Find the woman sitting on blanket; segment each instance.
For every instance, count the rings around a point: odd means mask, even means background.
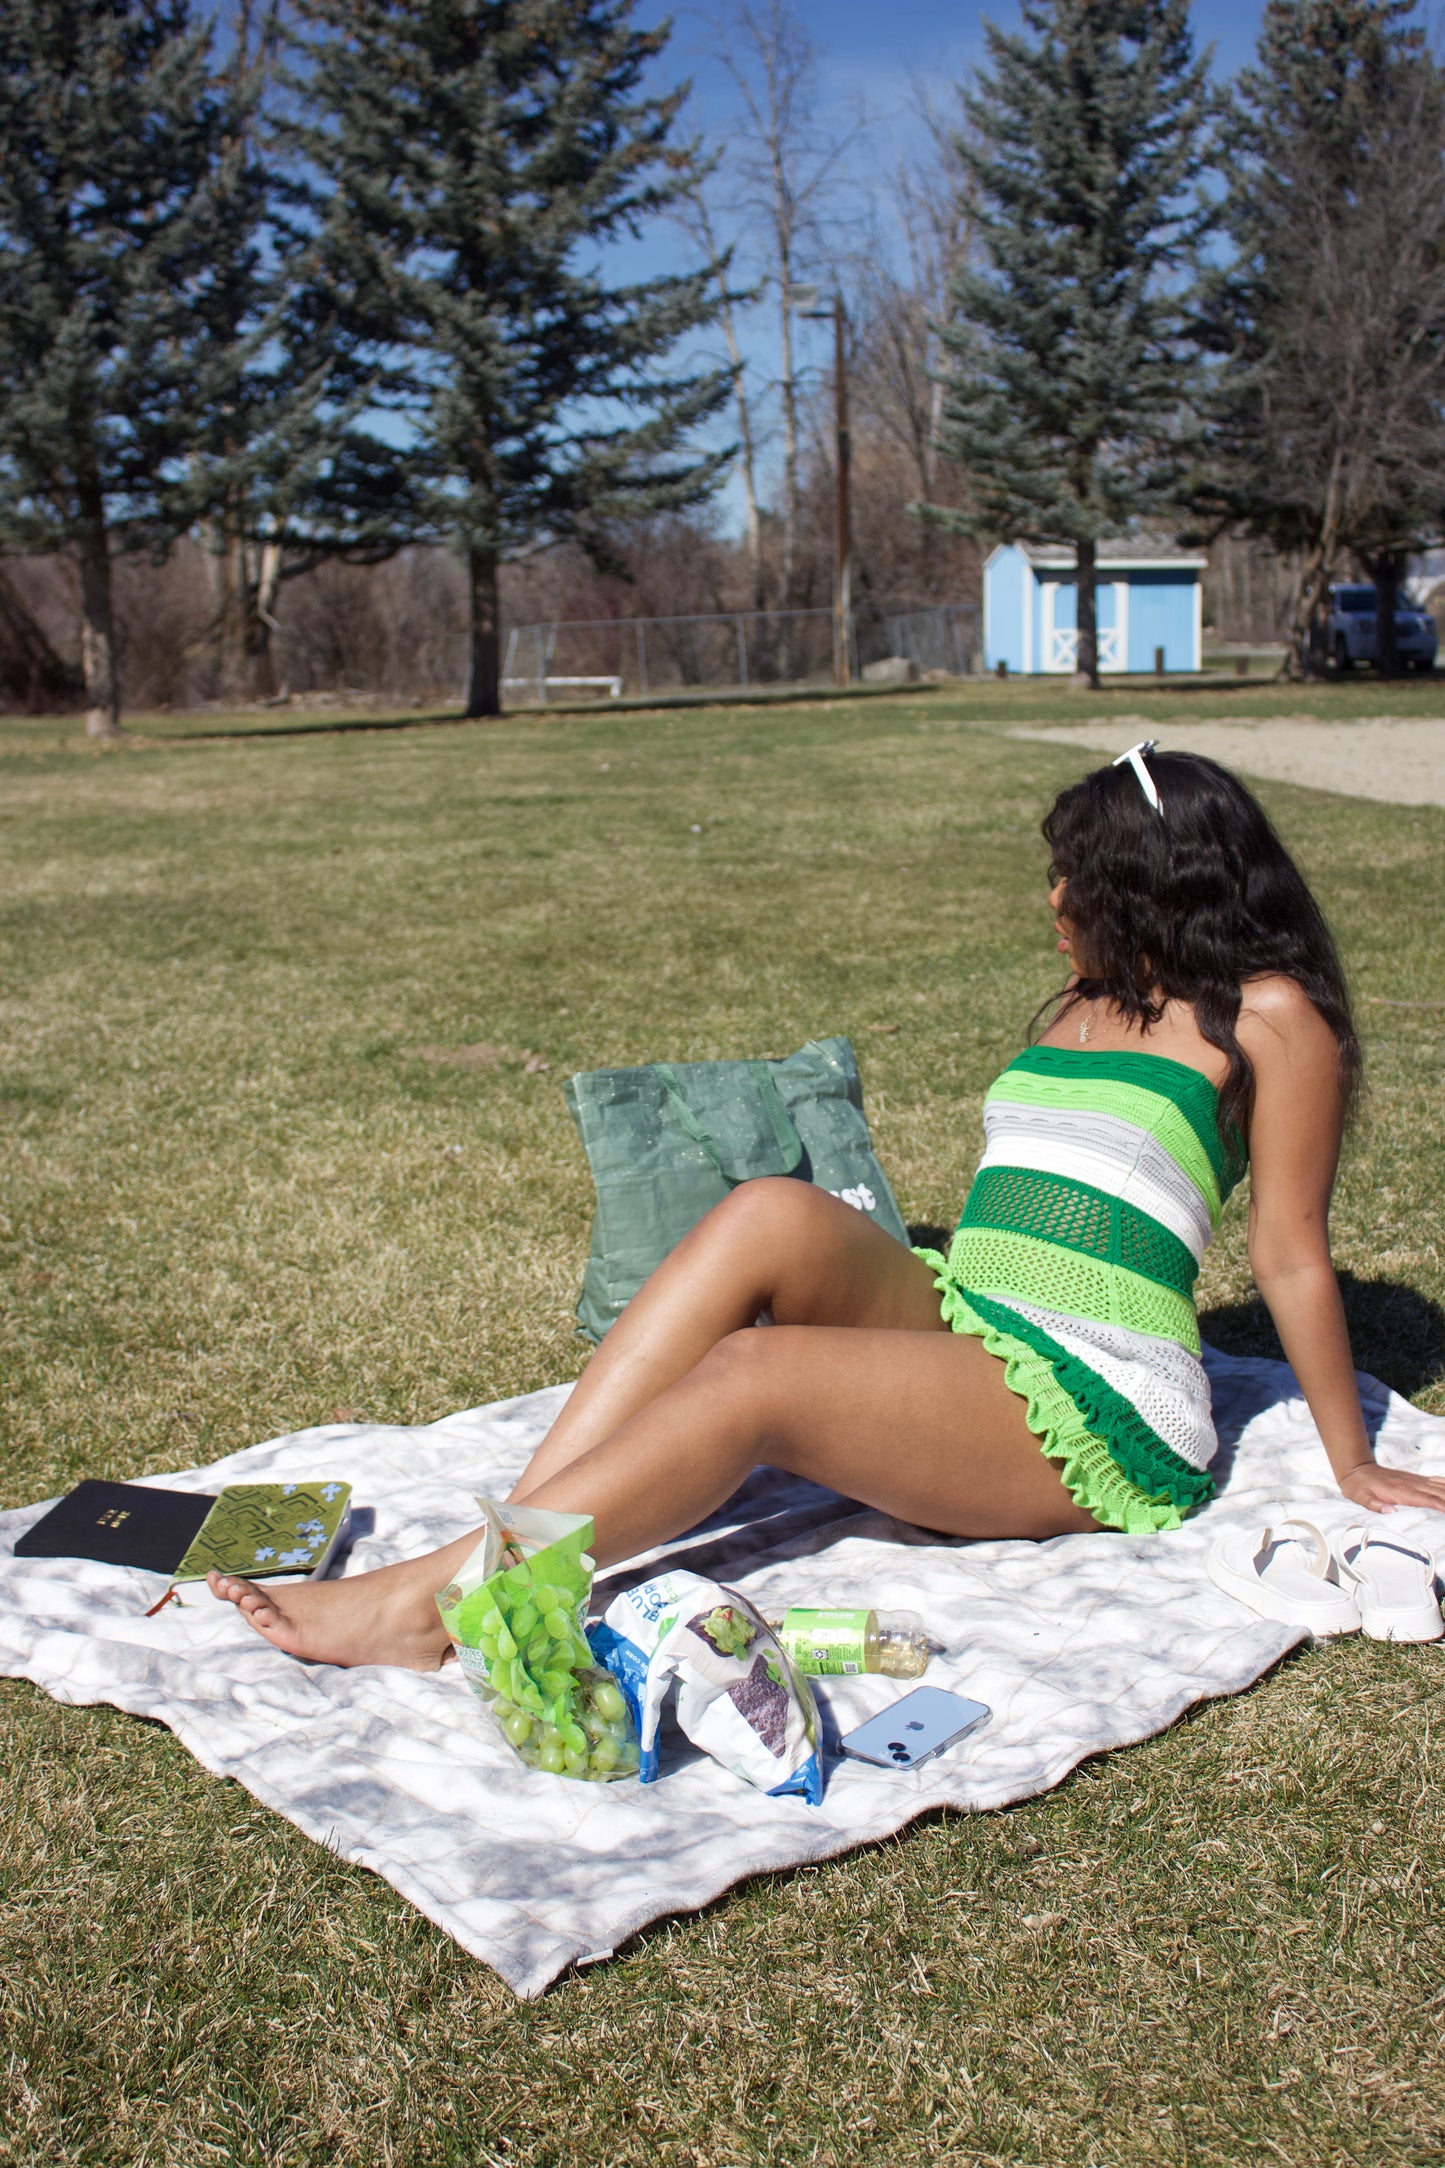
[[[1041,1539],[1079,1530],[1170,1530],[1211,1494],[1215,1439],[1192,1292],[1199,1262],[1234,1183],[1250,1169],[1248,1257],[1343,1493],[1361,1508],[1445,1507],[1445,1483],[1377,1466],[1363,1420],[1326,1226],[1337,1158],[1361,1063],[1338,956],[1321,913],[1258,803],[1234,775],[1203,757],[1155,752],[1151,741],[1061,793],[1043,824],[1052,855],[1049,903],[1070,976],[1038,1038],[1005,1069],[986,1097],[986,1150],[948,1254],[907,1250],[840,1199],[794,1178],[749,1180],[709,1213],[654,1273],[600,1347],[512,1496],[531,1505],[593,1515],[599,1564],[639,1554],[703,1521],[761,1462],[792,1472],[909,1522],[960,1537]],[[309,1660],[435,1668],[450,1651],[433,1599],[479,1540],[472,1532],[431,1555],[354,1577],[269,1591],[213,1574],[210,1581],[275,1646]]]

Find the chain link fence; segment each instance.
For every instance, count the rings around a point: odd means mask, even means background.
[[[503,694],[515,705],[556,698],[649,697],[682,690],[733,692],[772,686],[827,684],[833,681],[834,615],[829,608],[545,622],[511,628],[504,639]],[[980,668],[979,611],[972,605],[865,606],[852,613],[853,675],[859,679],[869,665],[896,659],[909,674],[970,675]]]

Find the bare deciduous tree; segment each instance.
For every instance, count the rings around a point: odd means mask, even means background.
[[[745,543],[751,575],[753,608],[763,609],[766,599],[761,512],[757,476],[759,434],[749,376],[738,328],[737,307],[755,297],[734,292],[728,284],[729,254],[721,244],[708,191],[710,171],[698,170],[691,184],[679,198],[677,209],[680,224],[715,269],[720,295],[720,320],[734,376],[733,396],[738,428],[738,472],[744,493]]]
[[[781,600],[787,608],[796,594],[800,485],[800,395],[794,354],[792,287],[819,269],[825,259],[825,230],[847,153],[858,131],[855,123],[843,135],[821,131],[816,114],[817,52],[788,0],[739,0],[729,15],[714,21],[719,59],[737,89],[741,117],[733,138],[733,158],[740,185],[738,205],[747,233],[767,236],[767,279],[774,291],[778,314],[779,372],[777,381],[782,438]]]
[[[958,148],[970,125],[960,97],[941,109],[929,85],[917,82],[912,102],[921,148],[916,158],[900,161],[893,181],[892,202],[902,259],[883,234],[873,236],[860,264],[855,381],[859,415],[906,454],[916,476],[918,497],[932,499],[938,482],[937,430],[941,414],[945,353],[937,328],[949,318],[954,273],[969,259],[974,227],[974,185]]]

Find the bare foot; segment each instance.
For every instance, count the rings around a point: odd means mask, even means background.
[[[348,1666],[381,1664],[422,1671],[437,1670],[453,1650],[436,1608],[435,1594],[449,1579],[447,1563],[458,1550],[463,1558],[476,1539],[470,1537],[428,1557],[334,1581],[296,1582],[272,1588],[212,1570],[206,1581],[213,1594],[233,1603],[261,1636],[277,1648],[304,1661]]]

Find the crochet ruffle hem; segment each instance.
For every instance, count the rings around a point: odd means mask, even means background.
[[[938,1251],[920,1248],[915,1252],[933,1269],[944,1317],[953,1330],[981,1338],[989,1353],[1004,1361],[1007,1387],[1025,1402],[1027,1424],[1047,1457],[1056,1463],[1073,1501],[1103,1524],[1132,1535],[1179,1528],[1186,1514],[1214,1494],[1213,1478],[1174,1455],[1124,1399],[1087,1367],[1022,1318],[1011,1318],[1007,1328],[996,1321],[1007,1314],[1004,1307],[967,1293],[950,1274],[945,1260]],[[1126,1455],[1140,1482],[1121,1464]]]

